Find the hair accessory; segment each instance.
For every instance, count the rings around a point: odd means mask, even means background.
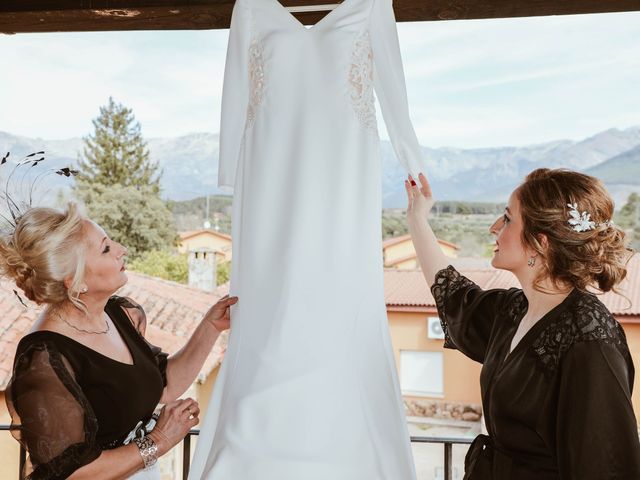
[[[0,233],[12,236],[22,215],[33,206],[33,196],[39,181],[49,174],[54,173],[58,175],[68,177],[77,175],[78,171],[69,167],[48,169],[39,173],[34,173],[33,167],[37,167],[44,159],[44,150],[30,154],[15,163],[13,168],[7,177],[4,187],[4,191],[0,191],[0,200],[7,204],[0,209]],[[0,159],[0,173],[5,171],[4,165],[10,162],[10,151]],[[16,297],[24,307],[28,308],[26,304],[17,291],[13,290]],[[19,168],[23,174],[18,178],[14,178]],[[34,177],[29,184],[26,180],[29,174]],[[34,274],[34,270],[30,268],[30,275]],[[20,197],[25,199],[19,202]]]
[[[597,223],[590,219],[590,215],[587,211],[579,212],[577,203],[570,203],[566,205],[570,208],[569,213],[570,217],[568,221],[574,231],[581,232],[592,230],[598,227],[609,227],[614,225],[613,221],[609,220],[601,223]]]
[[[0,229],[6,233],[12,233],[24,212],[32,207],[34,194],[38,183],[46,176],[53,173],[62,176],[68,177],[77,175],[78,171],[69,167],[48,169],[36,174],[31,174],[32,168],[37,166],[45,160],[44,151],[40,151],[29,154],[22,159],[16,162],[13,168],[7,177],[3,192],[0,192],[0,200],[6,201],[6,210],[0,213],[0,219],[7,225]],[[9,162],[10,152],[7,152],[0,161],[0,168]],[[14,178],[19,168],[24,173],[18,178]],[[33,177],[29,185],[27,178],[29,175]],[[22,201],[16,200],[21,197],[25,198]],[[28,192],[24,190],[27,188]]]
[[[25,308],[29,308],[28,307],[22,298],[17,291],[17,290],[14,289],[13,292],[20,302]]]

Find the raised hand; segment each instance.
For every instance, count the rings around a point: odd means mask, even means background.
[[[226,295],[208,310],[204,317],[204,319],[210,322],[220,332],[221,332],[230,328],[230,307],[238,302],[238,297]]]
[[[415,182],[411,175],[405,181],[405,187],[408,199],[407,216],[409,222],[416,221],[425,221],[435,202],[430,186],[427,179],[421,172],[418,177],[419,185]]]

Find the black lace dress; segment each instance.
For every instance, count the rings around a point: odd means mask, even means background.
[[[30,480],[43,479],[49,480],[66,478],[79,468],[95,460],[103,450],[120,446],[139,421],[148,422],[160,400],[166,381],[167,355],[144,339],[145,321],[144,313],[139,305],[124,297],[112,297],[104,308],[129,349],[133,359],[132,365],[113,360],[64,335],[49,331],[39,331],[28,334],[19,342],[14,363],[13,375],[6,394],[7,403],[12,419],[12,433],[30,454],[25,473]]]
[[[631,401],[634,375],[634,368],[623,329],[595,295],[574,289],[565,300],[536,323],[509,354],[512,338],[527,309],[527,301],[521,289],[497,289],[484,291],[450,266],[437,273],[432,289],[445,334],[445,347],[457,349],[470,358],[483,364],[480,381],[484,414],[493,454],[493,479],[501,480],[640,480],[640,448],[637,425]],[[467,467],[478,453],[473,445],[467,456]]]

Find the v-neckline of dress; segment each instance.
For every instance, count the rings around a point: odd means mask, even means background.
[[[506,344],[506,353],[500,366],[503,367],[522,349],[527,347],[531,342],[531,337],[536,338],[538,333],[548,326],[547,324],[556,317],[558,312],[562,310],[576,294],[577,290],[575,287],[561,302],[550,310],[544,315],[524,334],[515,347],[511,351],[511,344],[521,322],[528,309],[528,302],[525,297],[524,301],[527,306],[522,311],[513,333],[508,336]]]
[[[302,22],[301,22],[290,12],[287,9],[279,0],[266,0],[273,4],[278,9],[296,25],[301,30],[306,32],[310,32],[315,30],[322,26],[329,18],[334,16],[335,12],[342,9],[342,7],[353,2],[355,0],[344,0],[337,6],[330,11],[323,17],[319,21],[307,28]]]
[[[81,342],[65,334],[50,330],[38,330],[28,333],[23,339],[29,336],[35,336],[52,334],[76,345],[87,351],[91,352],[95,355],[108,361],[126,368],[137,367],[138,363],[135,356],[134,351],[131,345],[127,340],[127,336],[122,329],[119,321],[113,319],[107,310],[109,303],[105,308],[105,312],[116,329],[131,358],[131,363],[125,362],[112,357],[100,351],[88,346]]]

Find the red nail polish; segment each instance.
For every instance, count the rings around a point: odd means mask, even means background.
[[[416,186],[417,185],[415,181],[412,179],[411,181],[411,185],[414,186]]]

